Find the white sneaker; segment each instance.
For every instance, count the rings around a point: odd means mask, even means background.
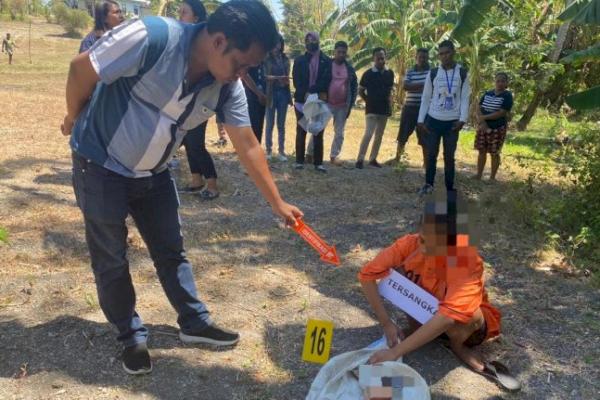
[[[287,162],[288,160],[288,158],[284,155],[286,154],[281,154],[278,156],[278,160],[281,162]]]
[[[273,157],[271,153],[267,153],[266,156],[267,161],[271,161]]]

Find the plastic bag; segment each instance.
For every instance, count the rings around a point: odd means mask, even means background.
[[[298,122],[301,127],[308,132],[314,135],[318,134],[324,130],[332,116],[327,103],[319,99],[317,94],[312,94],[307,97],[306,103],[305,101],[302,111],[304,115]]]

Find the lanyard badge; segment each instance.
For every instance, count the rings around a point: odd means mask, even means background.
[[[446,80],[447,85],[447,89],[444,100],[444,109],[449,111],[454,109],[454,98],[452,94],[452,88],[454,80],[456,69],[456,67],[454,67],[451,80],[449,79],[447,70],[444,69]]]

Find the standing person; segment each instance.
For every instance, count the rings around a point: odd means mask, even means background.
[[[310,32],[305,35],[305,41],[306,53],[297,57],[295,60],[292,73],[295,90],[294,98],[295,104],[295,111],[297,120],[296,133],[296,162],[294,167],[297,169],[303,169],[305,160],[306,132],[298,122],[303,118],[303,106],[309,94],[318,94],[321,100],[327,101],[327,94],[331,79],[331,71],[330,73],[331,62],[329,58],[320,51],[319,35],[315,32]],[[317,172],[326,173],[327,171],[323,165],[323,140],[324,130],[314,136],[313,154],[314,152],[313,162]]]
[[[491,171],[490,180],[494,181],[501,162],[500,155],[506,136],[508,122],[507,117],[513,106],[513,96],[511,92],[507,90],[509,78],[507,74],[503,72],[498,72],[495,78],[495,89],[488,91],[481,97],[478,112],[479,125],[477,129],[474,148],[479,151],[476,178],[481,180],[485,166],[488,152],[491,156]]]
[[[365,72],[361,77],[359,89],[359,94],[366,104],[366,126],[364,135],[362,139],[356,164],[356,168],[361,169],[364,167],[364,160],[371,138],[375,135],[369,160],[369,165],[374,167],[381,168],[381,165],[377,162],[377,158],[380,147],[387,122],[392,110],[391,105],[391,94],[394,82],[394,73],[386,67],[386,50],[380,47],[373,50],[373,67]]]
[[[470,88],[466,69],[454,61],[455,50],[454,43],[448,39],[440,43],[438,47],[438,54],[441,66],[431,69],[429,76],[425,81],[418,121],[418,128],[426,138],[427,156],[425,185],[420,189],[419,194],[424,195],[432,192],[434,183],[437,159],[441,140],[443,139],[444,153],[445,186],[448,191],[454,191],[455,165],[455,155],[459,133],[468,119]]]
[[[242,77],[242,81],[244,86],[248,105],[248,110],[250,118],[252,129],[259,143],[261,143],[266,109],[266,97],[265,93],[266,89],[266,82],[264,70],[264,65],[261,63],[260,65],[250,68],[245,76]]]
[[[331,64],[331,81],[328,92],[328,106],[333,116],[334,136],[330,152],[330,162],[334,165],[341,166],[342,162],[338,158],[341,152],[343,144],[346,123],[356,99],[358,86],[356,73],[353,67],[347,60],[348,44],[343,41],[338,41],[334,47],[334,58]],[[308,146],[307,154],[311,154],[313,139],[311,136]]]
[[[206,147],[206,138],[207,120],[199,126],[189,131],[182,141],[185,148],[191,176],[190,183],[180,191],[184,193],[199,193],[199,197],[204,200],[211,200],[215,199],[219,196],[219,192],[217,182],[217,174],[213,160]],[[181,22],[194,24],[206,21],[207,13],[203,4],[198,0],[185,0],[180,4],[179,11],[179,19]]]
[[[121,9],[119,3],[113,0],[105,0],[95,5],[94,14],[94,29],[81,41],[79,53],[86,51],[106,32],[114,28],[119,25],[125,20]]]
[[[3,39],[2,46],[2,52],[6,52],[9,58],[9,65],[13,64],[12,63],[12,60],[15,48],[17,47],[15,41],[11,38],[11,34],[7,33],[5,38]]]
[[[430,68],[428,63],[429,57],[429,50],[424,48],[418,48],[416,55],[416,63],[414,67],[408,71],[404,81],[404,88],[407,93],[401,115],[398,137],[398,144],[395,162],[399,162],[404,153],[406,144],[409,138],[415,130],[417,123],[421,101],[422,94],[426,78],[428,77]],[[418,144],[422,147],[423,165],[425,168],[427,157],[427,152],[425,143],[425,139],[422,132],[417,131]]]
[[[285,154],[285,125],[288,106],[292,104],[289,75],[290,71],[290,61],[285,52],[285,43],[283,38],[280,34],[278,45],[270,52],[265,61],[265,70],[267,86],[266,91],[266,151],[268,160],[272,157],[272,151],[273,143],[272,139],[275,122],[277,121],[279,161],[284,162],[288,160]]]
[[[239,78],[245,75],[248,68],[258,65],[277,42],[276,23],[266,7],[259,1],[234,0],[223,4],[211,15],[206,23],[192,25],[161,17],[149,17],[123,24],[102,37],[92,49],[77,56],[71,63],[66,90],[67,112],[61,130],[64,135],[72,135],[70,143],[73,153],[73,182],[77,203],[83,213],[87,242],[101,307],[106,317],[118,330],[118,339],[123,345],[123,368],[130,374],[149,373],[152,367],[146,344],[148,331],[135,309],[136,299],[126,256],[127,236],[126,216],[131,214],[148,248],[164,290],[177,313],[181,340],[187,343],[208,343],[216,345],[233,345],[239,340],[239,334],[220,327],[213,322],[205,304],[199,299],[191,265],[186,258],[178,211],[178,199],[174,182],[166,165],[185,134],[215,114],[223,121],[242,164],[275,213],[292,225],[302,212],[282,199],[270,173],[264,154],[250,127],[244,90]]]

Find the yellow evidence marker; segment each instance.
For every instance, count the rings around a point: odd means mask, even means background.
[[[331,321],[327,321],[310,319],[308,320],[302,355],[302,360],[309,362],[324,364],[328,361],[331,347],[334,325]]]

